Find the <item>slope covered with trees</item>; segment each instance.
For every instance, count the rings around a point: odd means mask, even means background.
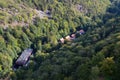
[[[2,25],[0,25],[4,28],[0,27],[0,46],[1,44],[0,51],[0,79],[27,80],[102,80],[100,79],[107,80],[119,80],[119,69],[120,63],[119,65],[120,49],[119,50],[120,42],[120,35],[119,30],[120,32],[119,22],[120,2],[116,0],[98,0],[100,1],[94,0],[20,0],[16,1],[14,0],[10,0],[10,4],[6,1],[1,0],[0,5],[1,9],[0,17],[1,24],[8,25],[11,25],[6,28]],[[31,56],[28,66],[24,67],[20,67],[20,68],[14,71],[12,67],[15,61],[21,53],[25,48],[30,48],[34,49],[35,54]],[[57,43],[59,39],[68,35],[75,32],[81,29],[85,30],[85,34],[80,36],[78,35],[76,39],[72,41],[67,41],[63,44]],[[36,12],[35,10],[44,12],[48,11],[51,17],[45,17],[41,19],[39,16],[35,16]],[[13,13],[11,9],[14,7],[18,9],[17,14]],[[12,23],[17,20],[17,26],[13,28]],[[19,25],[20,22],[28,24],[29,25]],[[13,6],[14,2],[17,4]],[[13,15],[9,13],[10,10]],[[4,12],[7,14],[5,16]],[[1,10],[4,10],[3,13]]]

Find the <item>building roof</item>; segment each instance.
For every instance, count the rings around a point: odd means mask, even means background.
[[[84,33],[84,30],[82,29],[78,32],[83,33]]]
[[[65,39],[70,41],[71,39],[71,37],[69,35],[65,37]]]
[[[25,64],[28,59],[32,53],[33,49],[27,49],[25,50],[24,50],[18,59],[17,58],[16,64],[20,64],[21,65]]]
[[[80,29],[82,30],[77,31],[77,33],[82,34],[84,34],[85,33],[83,29]]]
[[[76,37],[76,34],[71,34],[71,37],[74,38]]]
[[[71,40],[74,40],[76,38],[76,34],[71,34]]]
[[[60,39],[61,43],[64,43],[64,38],[62,38]]]

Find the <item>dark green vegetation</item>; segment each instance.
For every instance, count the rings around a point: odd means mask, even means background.
[[[0,0],[0,7],[6,11],[0,11],[0,18],[1,26],[8,25],[6,24],[11,24],[9,28],[4,29],[0,27],[0,78],[3,79],[24,80],[119,80],[120,72],[120,34],[120,14],[119,16],[120,10],[120,2],[117,0],[110,0],[112,1],[106,0],[16,0],[18,1],[12,0]],[[15,71],[12,70],[12,66],[15,61],[22,51],[27,48],[33,48],[35,54],[30,57],[29,65],[26,67],[21,67]],[[58,41],[59,39],[68,35],[69,34],[74,32],[79,29],[83,29],[86,31],[84,35],[78,36],[74,41],[68,42],[64,44],[59,44]],[[45,11],[49,10],[53,18],[48,18],[40,19],[39,17],[35,17],[34,22],[32,17],[35,13],[28,9],[36,9]],[[10,6],[14,4],[15,3],[17,4],[11,7],[18,8],[18,14],[15,16],[9,14],[6,10],[8,9],[12,9]],[[29,24],[28,28],[24,26],[17,26],[13,28],[12,26],[12,22],[16,21],[16,19],[18,23],[23,22]],[[25,7],[25,9],[23,8],[17,7],[17,5],[21,5]],[[10,1],[9,3],[6,1]]]

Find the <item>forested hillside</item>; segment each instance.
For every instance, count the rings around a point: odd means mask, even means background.
[[[120,72],[119,66],[120,66],[120,27],[120,1],[118,0],[16,0],[0,0],[0,47],[0,79],[4,80],[11,80],[9,79],[16,80],[119,80]],[[33,55],[31,55],[27,65],[25,66],[21,66],[17,69],[13,69],[15,62],[22,52],[28,48],[33,49]],[[75,34],[75,38],[71,40],[67,40],[66,36],[72,35],[70,34]],[[80,30],[84,30],[84,34],[75,33]],[[60,39],[64,39],[64,43],[60,43]]]

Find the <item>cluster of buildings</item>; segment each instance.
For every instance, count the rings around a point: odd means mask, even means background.
[[[33,49],[28,48],[27,50],[26,48],[18,58],[15,63],[14,68],[18,68],[17,67],[26,65],[29,60],[30,56],[32,55]],[[71,41],[75,39],[76,39],[76,34],[77,34],[81,35],[85,33],[83,29],[82,29],[78,31],[77,32],[67,36],[64,38],[60,38],[59,42],[62,43],[64,43],[66,41]]]
[[[59,41],[60,43],[64,43],[66,41],[71,41],[75,39],[76,38],[76,34],[77,34],[81,35],[85,33],[86,32],[82,29],[78,31],[77,32],[70,35],[68,35],[64,38],[60,38]]]

